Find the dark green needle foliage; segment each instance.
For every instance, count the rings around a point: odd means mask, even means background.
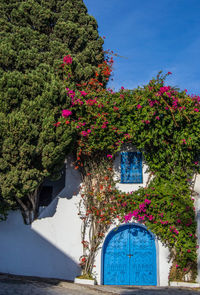
[[[70,54],[73,58],[73,65],[74,83],[80,83],[88,81],[94,74],[97,67],[105,59],[102,47],[103,41],[98,34],[96,21],[92,16],[88,15],[87,10],[82,0],[48,0],[44,1],[36,0],[21,1],[17,0],[0,0],[0,121],[0,218],[4,218],[8,209],[21,208],[25,223],[30,223],[37,217],[38,207],[38,197],[40,188],[46,177],[59,177],[59,172],[63,164],[72,139],[72,129],[68,126],[56,128],[54,124],[60,115],[61,110],[70,105],[63,86],[63,77],[60,71],[63,56]]]

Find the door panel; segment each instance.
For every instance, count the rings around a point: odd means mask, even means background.
[[[121,228],[117,228],[113,235],[108,238],[110,239],[106,240],[107,245],[106,246],[106,250],[104,256],[104,284],[111,285],[109,284],[116,285],[129,285],[129,259],[127,255],[129,248],[128,240],[129,238],[128,227],[124,228],[126,229]]]
[[[129,241],[130,253],[134,255],[130,258],[130,285],[157,285],[156,272],[156,254],[155,243],[154,239],[145,228],[137,226],[130,226],[129,233]]]
[[[115,230],[110,233],[107,238],[104,245],[103,262],[103,272],[104,284],[113,285],[157,285],[156,264],[156,253],[155,242],[153,237],[145,228],[138,225],[129,224],[124,226],[119,227]]]

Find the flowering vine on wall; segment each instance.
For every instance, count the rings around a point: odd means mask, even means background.
[[[72,150],[76,155],[76,169],[80,170],[83,180],[83,185],[81,191],[81,201],[79,215],[83,222],[82,235],[83,254],[80,259],[84,275],[90,276],[93,271],[95,256],[102,241],[111,224],[117,220],[123,222],[136,221],[146,225],[163,243],[169,247],[173,263],[170,272],[169,280],[187,280],[194,281],[197,273],[196,263],[197,259],[196,224],[195,218],[193,182],[194,177],[199,171],[200,139],[199,137],[200,131],[199,121],[200,117],[200,96],[189,96],[186,90],[180,91],[164,84],[169,72],[164,76],[159,73],[156,79],[152,79],[148,85],[132,90],[127,90],[122,87],[118,93],[104,87],[105,81],[109,79],[112,70],[113,58],[108,58],[102,63],[94,74],[94,78],[82,85],[74,85],[72,66],[74,61],[68,54],[63,60],[63,69],[66,86],[66,94],[71,100],[71,104],[68,109],[63,110],[61,118],[54,126],[58,128],[60,124],[69,125],[73,131],[74,139]],[[154,176],[145,188],[141,188],[137,191],[127,194],[117,190],[113,177],[113,161],[122,146],[130,143],[143,153],[149,168],[150,174]]]

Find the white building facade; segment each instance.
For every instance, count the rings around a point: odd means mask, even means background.
[[[80,256],[82,255],[81,232],[81,221],[78,215],[78,207],[80,199],[79,190],[81,183],[81,179],[78,171],[74,169],[72,160],[69,158],[66,163],[65,186],[55,197],[49,205],[45,207],[41,211],[39,218],[30,225],[24,225],[20,212],[16,211],[11,211],[6,222],[0,222],[0,273],[7,273],[28,276],[55,278],[74,281],[75,277],[81,274],[80,261]],[[132,221],[130,224],[122,225],[115,230],[116,226],[112,226],[104,239],[96,257],[94,272],[98,284],[108,284],[113,281],[106,281],[119,272],[127,278],[126,265],[119,265],[121,260],[119,258],[121,254],[118,250],[112,252],[114,245],[119,249],[118,245],[126,238],[130,246],[125,254],[127,263],[130,263],[128,276],[130,276],[129,281],[131,285],[137,284],[142,285],[141,281],[144,280],[147,285],[168,286],[168,277],[171,264],[169,260],[169,250],[154,236],[143,226]],[[118,188],[124,192],[128,192],[136,190],[141,186],[145,186],[149,176],[147,172],[147,167],[144,162],[142,165],[142,183],[138,184],[118,182]],[[130,264],[136,252],[142,251],[146,247],[148,248],[146,252],[141,252],[140,261],[141,264],[134,268],[134,263]],[[120,177],[120,156],[117,156],[114,165],[115,173],[118,180]],[[200,229],[199,215],[200,202],[197,196],[196,204],[198,227],[198,233]],[[148,284],[148,277],[145,281],[145,274],[151,269],[150,265],[152,265],[153,279]],[[197,176],[194,189],[200,196],[200,176]],[[113,264],[109,264],[111,260],[107,255],[111,255],[115,262],[115,268]],[[132,246],[131,241],[138,241],[136,247]],[[148,263],[148,255],[152,255],[150,259]],[[198,282],[200,282],[200,276],[198,276]],[[198,265],[200,265],[200,256],[199,258]],[[146,240],[141,238],[145,236]],[[138,274],[141,273],[140,279]]]

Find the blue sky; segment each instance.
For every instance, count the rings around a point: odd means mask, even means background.
[[[200,94],[200,0],[102,0],[83,0],[90,14],[96,18],[99,28],[99,34],[106,37],[104,45],[105,50],[109,49],[123,57],[115,57],[113,81],[110,81],[109,86],[117,90],[122,86],[131,89],[145,84],[161,70],[165,73],[169,71],[173,73],[167,80],[166,84],[177,86],[181,89],[187,89],[190,94]]]

